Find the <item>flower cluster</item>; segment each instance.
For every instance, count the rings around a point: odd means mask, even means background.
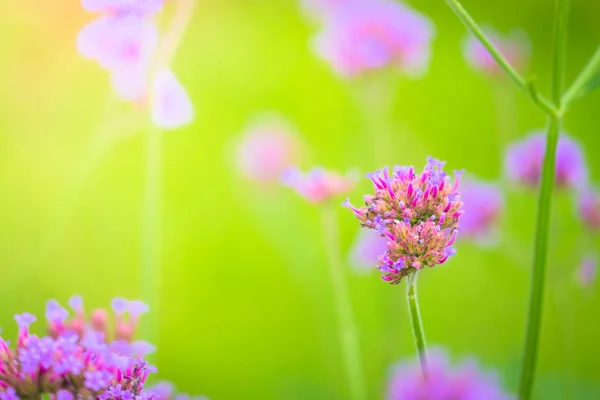
[[[162,9],[163,0],[145,0],[141,1],[121,0],[83,0],[83,6],[87,11],[102,13],[99,17],[83,28],[80,32],[77,41],[78,50],[84,57],[96,60],[101,67],[109,71],[113,88],[120,99],[143,104],[151,99],[151,119],[158,127],[169,129],[189,124],[193,120],[194,112],[191,102],[185,90],[171,70],[162,65],[164,60],[157,60],[157,51],[159,44],[159,33],[153,16]]]
[[[445,353],[439,349],[434,349],[429,352],[428,363],[428,378],[424,380],[419,364],[413,361],[406,361],[399,364],[394,368],[388,387],[386,400],[412,400],[416,399],[425,400],[469,399],[502,400],[509,400],[513,398],[500,387],[495,376],[481,371],[474,360],[465,361],[457,367],[452,367]]]
[[[434,33],[433,27],[428,18],[399,2],[390,0],[374,0],[330,1],[312,1],[314,9],[321,9],[324,14],[324,27],[316,37],[314,43],[317,54],[328,62],[339,75],[346,77],[354,77],[370,71],[390,67],[398,68],[407,74],[418,75],[427,68],[431,54],[431,43]]]
[[[540,182],[543,166],[543,162],[546,146],[545,133],[536,131],[519,141],[512,143],[507,149],[505,160],[505,170],[508,178],[529,188],[536,188]],[[587,170],[580,144],[564,133],[559,138],[556,155],[555,181],[558,189],[580,189],[587,183]]]
[[[351,209],[364,227],[375,230],[380,234],[388,238],[387,250],[379,259],[379,268],[383,275],[383,279],[393,284],[399,283],[402,278],[425,267],[433,267],[446,261],[456,251],[451,247],[456,237],[459,219],[463,212],[462,208],[463,204],[458,189],[461,172],[455,171],[456,178],[453,185],[443,169],[444,163],[430,157],[423,171],[420,175],[416,175],[413,167],[395,166],[391,172],[386,168],[368,175],[374,184],[375,194],[364,196],[366,206],[359,208],[352,206],[348,200],[343,205]]]
[[[0,338],[0,398],[7,400],[23,398],[39,398],[43,394],[49,394],[58,400],[86,399],[115,400],[142,400],[154,398],[152,393],[144,389],[144,384],[149,373],[157,370],[142,358],[155,348],[144,341],[131,341],[141,314],[149,309],[143,302],[118,299],[113,300],[115,335],[108,333],[108,311],[95,309],[87,319],[81,297],[76,296],[70,299],[69,304],[75,315],[69,319],[69,312],[53,299],[47,303],[46,316],[48,323],[48,335],[40,337],[31,333],[28,327],[37,320],[33,314],[25,313],[14,316],[19,328],[18,339],[14,348],[9,347],[9,343]]]
[[[337,196],[346,194],[354,188],[357,182],[356,175],[352,170],[346,176],[319,168],[314,168],[305,174],[294,167],[284,170],[282,181],[283,184],[292,188],[299,194],[308,201],[314,204],[318,204],[323,203]]]
[[[461,197],[463,202],[469,211],[462,216],[460,225],[461,231],[461,237],[467,237],[481,243],[489,242],[492,238],[503,208],[503,196],[501,190],[496,184],[478,181],[473,179],[465,179],[461,186]]]
[[[530,43],[526,34],[520,30],[514,30],[508,35],[504,37],[491,28],[486,28],[485,32],[488,37],[496,48],[512,66],[517,68],[525,66],[530,52]],[[474,36],[470,35],[464,40],[463,47],[464,56],[472,68],[494,76],[501,73],[501,69],[486,48]]]

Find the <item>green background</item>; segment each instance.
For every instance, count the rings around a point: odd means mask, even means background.
[[[503,78],[493,80],[470,70],[459,48],[466,31],[442,0],[411,1],[414,7],[431,18],[437,29],[430,72],[422,79],[412,80],[388,74],[352,82],[341,80],[310,49],[309,40],[318,27],[303,16],[294,0],[202,0],[173,65],[198,110],[195,123],[184,129],[165,133],[162,140],[162,243],[158,366],[162,378],[174,381],[182,391],[207,395],[214,399],[348,399],[337,336],[335,313],[319,225],[320,208],[308,204],[286,188],[261,188],[240,178],[231,155],[232,144],[251,118],[265,111],[279,112],[295,126],[307,148],[302,166],[320,165],[342,171],[354,166],[366,173],[387,164],[413,164],[420,168],[428,154],[448,161],[449,168],[462,168],[484,179],[501,179],[503,142],[544,126],[544,115]],[[106,73],[78,55],[74,44],[78,30],[94,16],[83,12],[78,1],[2,0],[0,83],[0,320],[6,338],[15,334],[13,314],[27,310],[41,316],[48,297],[64,301],[75,292],[84,296],[89,307],[107,306],[113,296],[140,296],[140,237],[145,156],[143,131],[129,128],[130,108],[112,99]],[[500,245],[487,250],[462,240],[456,257],[443,266],[421,274],[420,299],[428,343],[446,347],[454,359],[475,355],[485,367],[497,370],[506,388],[515,392],[524,328],[536,194],[508,187]],[[572,278],[585,246],[598,252],[598,239],[591,239],[575,216],[572,193],[562,193],[555,204],[550,260],[536,391],[537,399],[600,398],[598,323],[600,304],[595,288],[580,289]],[[391,364],[414,353],[403,287],[383,284],[377,272],[359,276],[347,268],[371,399],[381,398]],[[507,32],[518,26],[527,32],[533,44],[529,72],[542,92],[548,92],[553,2],[546,0],[488,2],[465,0],[464,5],[478,21]],[[567,78],[570,83],[600,41],[600,3],[594,0],[573,0],[571,9]],[[592,180],[600,181],[599,91],[573,105],[564,127],[583,144]],[[343,252],[347,252],[359,226],[350,213],[339,207]],[[391,113],[364,98],[369,86],[393,96]],[[361,194],[372,190],[365,179],[350,196],[358,204]]]

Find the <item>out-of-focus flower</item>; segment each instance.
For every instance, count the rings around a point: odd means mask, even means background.
[[[83,56],[97,61],[101,67],[109,71],[113,88],[118,97],[123,100],[133,102],[143,106],[150,106],[151,119],[159,128],[174,129],[191,123],[194,118],[194,109],[188,94],[172,72],[163,65],[168,60],[160,60],[157,50],[159,42],[159,34],[152,15],[162,9],[163,0],[83,0],[83,5],[87,10],[100,12],[103,14],[81,30],[77,40],[78,49]]]
[[[152,400],[208,400],[208,398],[203,396],[196,396],[192,397],[185,394],[175,394],[174,390],[174,386],[169,382],[159,382],[146,390],[152,394]]]
[[[337,73],[344,77],[353,77],[369,71],[388,67],[397,68],[410,75],[420,75],[427,69],[431,55],[431,43],[434,33],[433,25],[428,18],[399,2],[388,0],[374,0],[372,1],[358,1],[341,7],[329,16],[323,29],[317,36],[314,43],[317,53],[330,64]]]
[[[240,173],[247,178],[254,181],[266,183],[279,181],[286,169],[297,162],[300,149],[300,145],[289,125],[281,119],[270,117],[256,121],[244,132],[236,146],[235,159]]]
[[[448,400],[452,399],[469,400],[509,400],[514,398],[504,391],[499,384],[494,374],[482,372],[474,360],[468,360],[455,367],[451,366],[446,353],[439,349],[432,349],[429,353],[428,362],[428,380],[424,379],[419,365],[412,360],[404,361],[393,368],[386,395],[386,400]]]
[[[505,170],[508,178],[530,188],[534,188],[538,186],[541,176],[546,145],[546,134],[536,130],[521,140],[509,145],[505,156]],[[578,142],[564,133],[562,133],[558,141],[556,156],[555,181],[558,189],[582,188],[587,183],[587,168],[581,148]]]
[[[596,192],[590,188],[586,188],[581,191],[578,200],[579,216],[588,228],[595,231],[600,231],[600,193]]]
[[[588,287],[592,285],[595,281],[597,273],[597,259],[595,254],[591,253],[585,255],[582,259],[580,264],[577,270],[577,280],[579,284],[583,287]]]
[[[172,129],[190,124],[194,118],[194,109],[190,99],[185,89],[171,71],[166,69],[157,72],[155,77],[151,113],[152,120],[156,126],[166,129]]]
[[[484,29],[486,34],[496,48],[513,67],[518,68],[524,67],[527,63],[530,53],[531,46],[528,37],[523,31],[516,29],[512,31],[509,35],[503,36],[498,33],[495,29],[489,27]],[[475,69],[491,75],[495,75],[501,72],[501,69],[488,51],[474,36],[470,35],[463,41],[463,51],[466,59],[470,66]]]
[[[290,167],[283,172],[282,182],[285,186],[289,186],[308,201],[315,204],[323,203],[335,197],[349,193],[355,186],[357,182],[357,177],[355,172],[351,171],[345,176],[335,172],[325,170],[318,167],[314,168],[307,173],[302,173],[297,167]]]
[[[350,6],[363,2],[371,1],[373,0],[300,0],[301,6],[309,15],[317,18],[318,19],[324,19],[336,12],[338,12]]]
[[[404,277],[425,267],[433,267],[444,262],[457,251],[451,247],[455,239],[463,205],[458,189],[461,172],[455,171],[456,178],[453,184],[443,169],[445,163],[429,157],[422,174],[416,175],[413,167],[396,166],[390,171],[386,168],[367,175],[374,183],[375,195],[364,195],[365,206],[360,208],[353,207],[348,200],[343,205],[352,210],[361,223],[362,227],[373,229],[388,238],[387,251],[380,259],[378,267],[383,274],[382,279],[396,285]]]
[[[379,257],[384,255],[387,250],[387,246],[388,238],[373,230],[359,230],[358,234],[354,242],[349,255],[349,261],[351,265],[358,267],[362,270],[365,269],[369,269],[377,265],[379,261]]]
[[[489,243],[492,237],[503,209],[503,196],[501,191],[497,184],[468,179],[463,181],[461,188],[461,197],[467,211],[461,218],[460,225],[461,237],[468,238],[480,243]]]

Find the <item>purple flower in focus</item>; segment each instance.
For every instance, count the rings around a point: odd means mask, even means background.
[[[190,124],[194,118],[194,109],[190,99],[186,91],[172,71],[166,69],[156,72],[153,88],[153,96],[151,110],[151,117],[154,124],[159,127],[165,129],[172,129]]]
[[[503,208],[503,196],[501,190],[496,184],[467,179],[462,182],[461,189],[461,198],[465,206],[466,210],[461,218],[460,225],[461,237],[466,237],[481,243],[488,243],[493,239],[493,235]]]
[[[329,63],[338,74],[344,77],[354,77],[369,71],[381,69],[385,67],[399,68],[407,74],[420,75],[427,69],[431,55],[430,50],[434,29],[429,19],[401,3],[390,0],[375,0],[355,2],[338,10],[327,19],[325,26],[315,39],[315,48],[318,54]]]
[[[387,249],[386,245],[389,240],[388,238],[373,230],[359,230],[349,255],[349,261],[351,265],[367,270],[377,266],[380,257],[386,253]]]
[[[428,362],[428,380],[424,380],[418,363],[412,360],[402,362],[394,367],[388,386],[386,400],[448,400],[452,399],[463,400],[509,400],[513,398],[502,389],[494,375],[480,371],[475,360],[468,360],[455,367],[451,366],[445,353],[438,349],[434,349],[429,352]]]
[[[508,35],[504,37],[500,35],[497,31],[491,28],[484,28],[485,32],[494,45],[509,63],[513,67],[518,68],[525,67],[530,51],[530,42],[527,36],[523,31],[515,29]],[[471,67],[491,75],[495,75],[501,72],[501,69],[488,51],[474,36],[470,35],[464,40],[463,47],[464,56]]]
[[[579,194],[578,205],[579,216],[588,228],[594,231],[600,231],[600,192],[597,192],[590,188],[586,188]]]
[[[255,122],[244,132],[236,146],[235,158],[240,173],[247,178],[257,182],[270,183],[278,181],[286,169],[297,161],[300,145],[292,130],[286,122],[280,118],[274,117],[265,117]]]
[[[540,181],[546,144],[546,136],[544,132],[537,131],[530,134],[523,139],[509,145],[506,152],[504,167],[508,178],[525,186],[531,188],[537,187]],[[587,181],[587,170],[580,144],[566,134],[562,133],[559,139],[556,156],[555,180],[558,189],[582,188]]]
[[[597,273],[597,259],[595,254],[591,253],[585,255],[582,260],[577,270],[577,279],[579,284],[583,287],[588,287],[592,285],[595,281]]]
[[[458,189],[461,172],[455,171],[456,180],[453,184],[443,169],[445,163],[429,157],[422,174],[415,174],[413,167],[396,166],[392,169],[385,168],[367,175],[373,182],[375,195],[364,195],[365,206],[360,208],[353,207],[348,200],[343,205],[353,211],[363,227],[375,230],[388,238],[387,251],[379,259],[378,267],[383,274],[382,279],[396,285],[406,276],[425,267],[433,267],[446,262],[449,257],[455,254],[455,249],[451,247],[456,237],[463,205]]]
[[[316,204],[324,203],[335,197],[349,193],[355,186],[357,182],[355,173],[349,172],[346,176],[319,168],[314,168],[307,173],[303,173],[298,169],[294,167],[290,167],[283,173],[282,182],[284,185],[292,188],[305,199],[311,203]]]

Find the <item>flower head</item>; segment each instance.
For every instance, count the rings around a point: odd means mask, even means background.
[[[315,47],[318,54],[329,63],[338,74],[345,77],[353,77],[369,71],[389,67],[398,68],[406,73],[415,75],[423,72],[429,64],[431,42],[435,31],[428,18],[399,2],[388,0],[374,0],[372,1],[357,1],[340,8],[327,19],[325,26],[315,39]]]
[[[452,367],[445,353],[439,349],[434,349],[429,352],[428,362],[428,379],[424,381],[419,365],[411,360],[400,363],[393,369],[386,396],[386,400],[438,400],[457,399],[466,400],[470,399],[501,400],[511,400],[511,396],[505,393],[498,383],[494,375],[482,372],[473,360],[466,361],[456,367]]]
[[[503,37],[495,30],[489,27],[485,29],[486,34],[494,45],[509,63],[516,68],[523,67],[527,62],[530,51],[530,43],[526,34],[520,30],[513,30],[510,34]],[[481,71],[494,76],[502,71],[486,48],[474,36],[470,35],[463,41],[463,51],[466,59],[473,69]]]
[[[278,181],[286,169],[297,161],[300,146],[292,130],[286,122],[278,118],[264,118],[252,124],[243,134],[236,147],[236,160],[240,173],[250,180],[266,183]]]
[[[546,135],[542,132],[536,131],[519,141],[513,143],[508,146],[505,158],[505,170],[509,179],[531,188],[535,188],[540,182],[546,145]],[[559,137],[556,155],[555,179],[557,187],[561,189],[580,188],[584,186],[587,180],[587,168],[579,143],[564,133]]]
[[[590,188],[586,188],[579,194],[578,205],[580,218],[588,228],[594,231],[600,231],[600,192],[596,192]]]
[[[462,182],[461,189],[461,198],[467,210],[461,218],[460,224],[461,236],[470,238],[478,242],[487,242],[491,239],[501,213],[503,206],[503,196],[501,190],[496,184],[467,179]]]
[[[351,171],[346,176],[319,168],[314,168],[307,173],[303,173],[294,167],[289,167],[283,174],[282,182],[285,186],[289,186],[308,201],[315,204],[323,203],[335,197],[346,194],[354,188],[357,180],[355,174]]]
[[[444,163],[430,157],[421,175],[415,174],[413,166],[403,167],[397,166],[390,170],[386,168],[367,175],[374,183],[375,195],[364,195],[365,207],[357,208],[346,201],[343,205],[352,210],[361,223],[362,227],[373,229],[388,238],[387,250],[379,259],[378,267],[383,274],[383,279],[393,284],[399,283],[402,278],[425,267],[433,267],[447,261],[448,257],[455,254],[455,250],[451,247],[456,237],[459,219],[463,212],[462,208],[463,204],[458,190],[460,172],[455,171],[456,179],[453,184],[443,169]]]

